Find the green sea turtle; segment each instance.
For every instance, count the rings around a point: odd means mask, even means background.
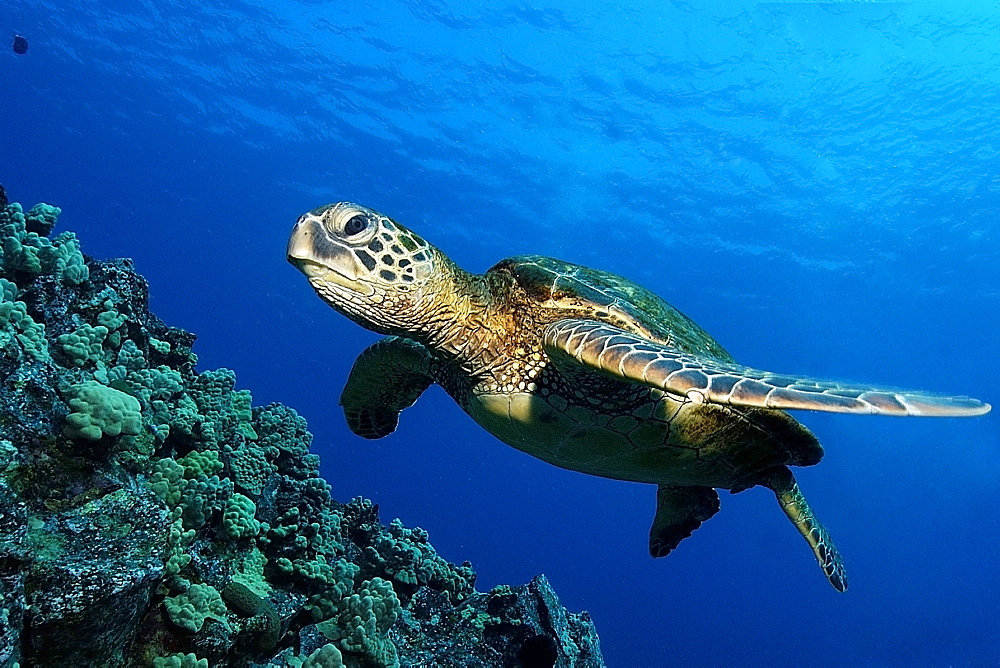
[[[807,540],[831,584],[842,592],[847,586],[843,562],[825,528],[814,515],[788,467],[818,464],[824,452],[812,433],[783,411],[790,409],[893,415],[958,416],[986,414],[990,406],[974,399],[863,387],[767,372],[741,366],[699,326],[651,292],[619,276],[545,257],[521,256],[503,260],[482,275],[469,274],[412,231],[369,208],[344,202],[317,208],[299,218],[288,243],[287,256],[326,303],[364,327],[389,336],[366,349],[356,361],[340,400],[351,431],[366,438],[382,438],[396,429],[399,413],[436,382],[479,424],[503,442],[554,465],[594,475],[658,485],[657,506],[648,542],[652,557],[665,556],[720,508],[716,487],[738,492],[759,484],[773,490],[783,511]]]

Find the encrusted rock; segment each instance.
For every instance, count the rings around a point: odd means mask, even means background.
[[[500,587],[489,593],[475,592],[472,566],[450,564],[436,553],[425,531],[379,521],[377,505],[362,499],[339,504],[322,478],[304,418],[280,403],[254,408],[249,391],[236,389],[235,373],[224,369],[197,373],[192,334],[166,326],[148,311],[148,289],[128,260],[85,261],[73,236],[66,233],[47,240],[60,209],[40,204],[25,213],[20,205],[0,203],[0,500],[0,665],[45,666],[357,666],[602,666],[595,629],[586,615],[566,613],[542,576],[520,588]]]

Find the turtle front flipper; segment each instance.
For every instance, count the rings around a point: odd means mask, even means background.
[[[827,530],[817,519],[801,491],[791,471],[783,466],[773,470],[762,484],[773,490],[783,511],[810,545],[819,564],[831,585],[840,592],[844,592],[848,586],[843,560]]]
[[[851,385],[799,376],[776,374],[684,352],[601,322],[581,319],[565,319],[549,324],[544,333],[543,344],[548,355],[561,368],[578,368],[581,364],[609,377],[631,380],[691,401],[785,410],[800,409],[835,412],[908,416],[974,416],[988,413],[990,405],[969,397],[936,395],[917,391],[903,391]]]
[[[718,492],[709,487],[668,485],[660,484],[657,491],[657,507],[649,538],[649,553],[654,558],[666,556],[684,539],[688,537],[705,521],[717,513],[720,507]]]
[[[414,403],[420,395],[433,381],[430,371],[433,359],[424,346],[412,340],[400,337],[387,337],[368,347],[356,360],[340,399],[349,428],[358,435],[370,439],[382,438],[396,429],[400,412]]]

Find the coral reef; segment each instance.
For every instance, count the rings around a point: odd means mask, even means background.
[[[597,635],[586,613],[568,614],[542,576],[521,587],[476,592],[471,565],[452,565],[438,555],[422,529],[380,523],[377,506],[362,498],[339,504],[320,475],[306,423],[293,409],[277,404],[257,408],[229,369],[197,372],[193,335],[165,325],[148,311],[147,286],[128,260],[97,261],[83,256],[77,238],[67,231],[49,239],[61,210],[41,203],[26,212],[0,189],[0,497],[0,665],[203,666],[603,666]]]

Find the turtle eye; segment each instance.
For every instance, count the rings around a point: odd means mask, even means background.
[[[350,218],[346,223],[344,227],[343,234],[348,237],[357,235],[366,230],[369,224],[369,221],[367,217],[361,214],[357,214]]]

